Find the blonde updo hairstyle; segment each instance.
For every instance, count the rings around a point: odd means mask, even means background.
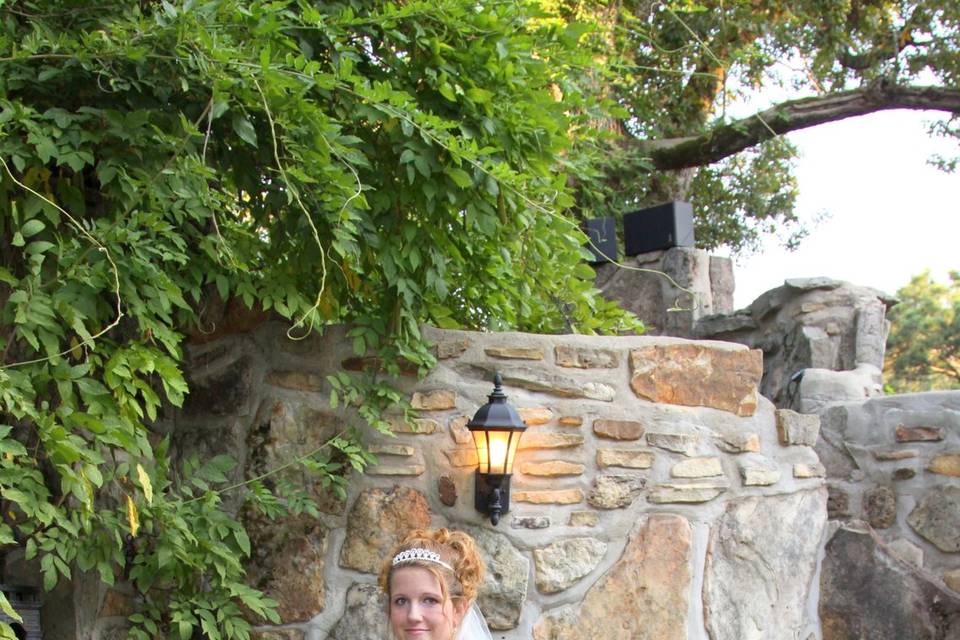
[[[393,549],[382,565],[379,575],[379,587],[390,598],[391,579],[393,571],[406,567],[413,566],[424,568],[432,573],[439,583],[444,601],[451,600],[456,604],[461,603],[464,609],[475,600],[480,585],[484,576],[484,564],[476,544],[471,536],[463,532],[442,528],[433,530],[420,529],[412,531]],[[424,559],[411,559],[394,567],[393,558],[398,554],[409,549],[425,549],[439,554],[441,560],[452,567],[452,572],[439,564]]]

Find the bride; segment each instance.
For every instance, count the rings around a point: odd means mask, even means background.
[[[390,627],[396,640],[491,640],[492,636],[475,602],[479,585],[483,581],[484,565],[474,540],[465,533],[442,528],[435,530],[417,530],[409,533],[384,562],[379,575],[380,588],[389,597],[388,611]]]

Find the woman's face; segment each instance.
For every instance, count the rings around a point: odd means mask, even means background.
[[[454,607],[451,600],[444,601],[440,583],[432,572],[420,566],[407,566],[394,570],[391,575],[390,588],[390,622],[393,633],[398,640],[453,640],[454,631],[463,617],[462,607]]]

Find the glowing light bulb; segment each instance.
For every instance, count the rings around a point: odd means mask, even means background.
[[[490,434],[490,469],[491,473],[505,473],[505,469],[508,447],[509,433],[501,432],[495,432]]]

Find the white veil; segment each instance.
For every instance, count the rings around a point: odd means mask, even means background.
[[[456,640],[492,640],[492,636],[482,614],[475,601],[464,617],[459,630]]]

